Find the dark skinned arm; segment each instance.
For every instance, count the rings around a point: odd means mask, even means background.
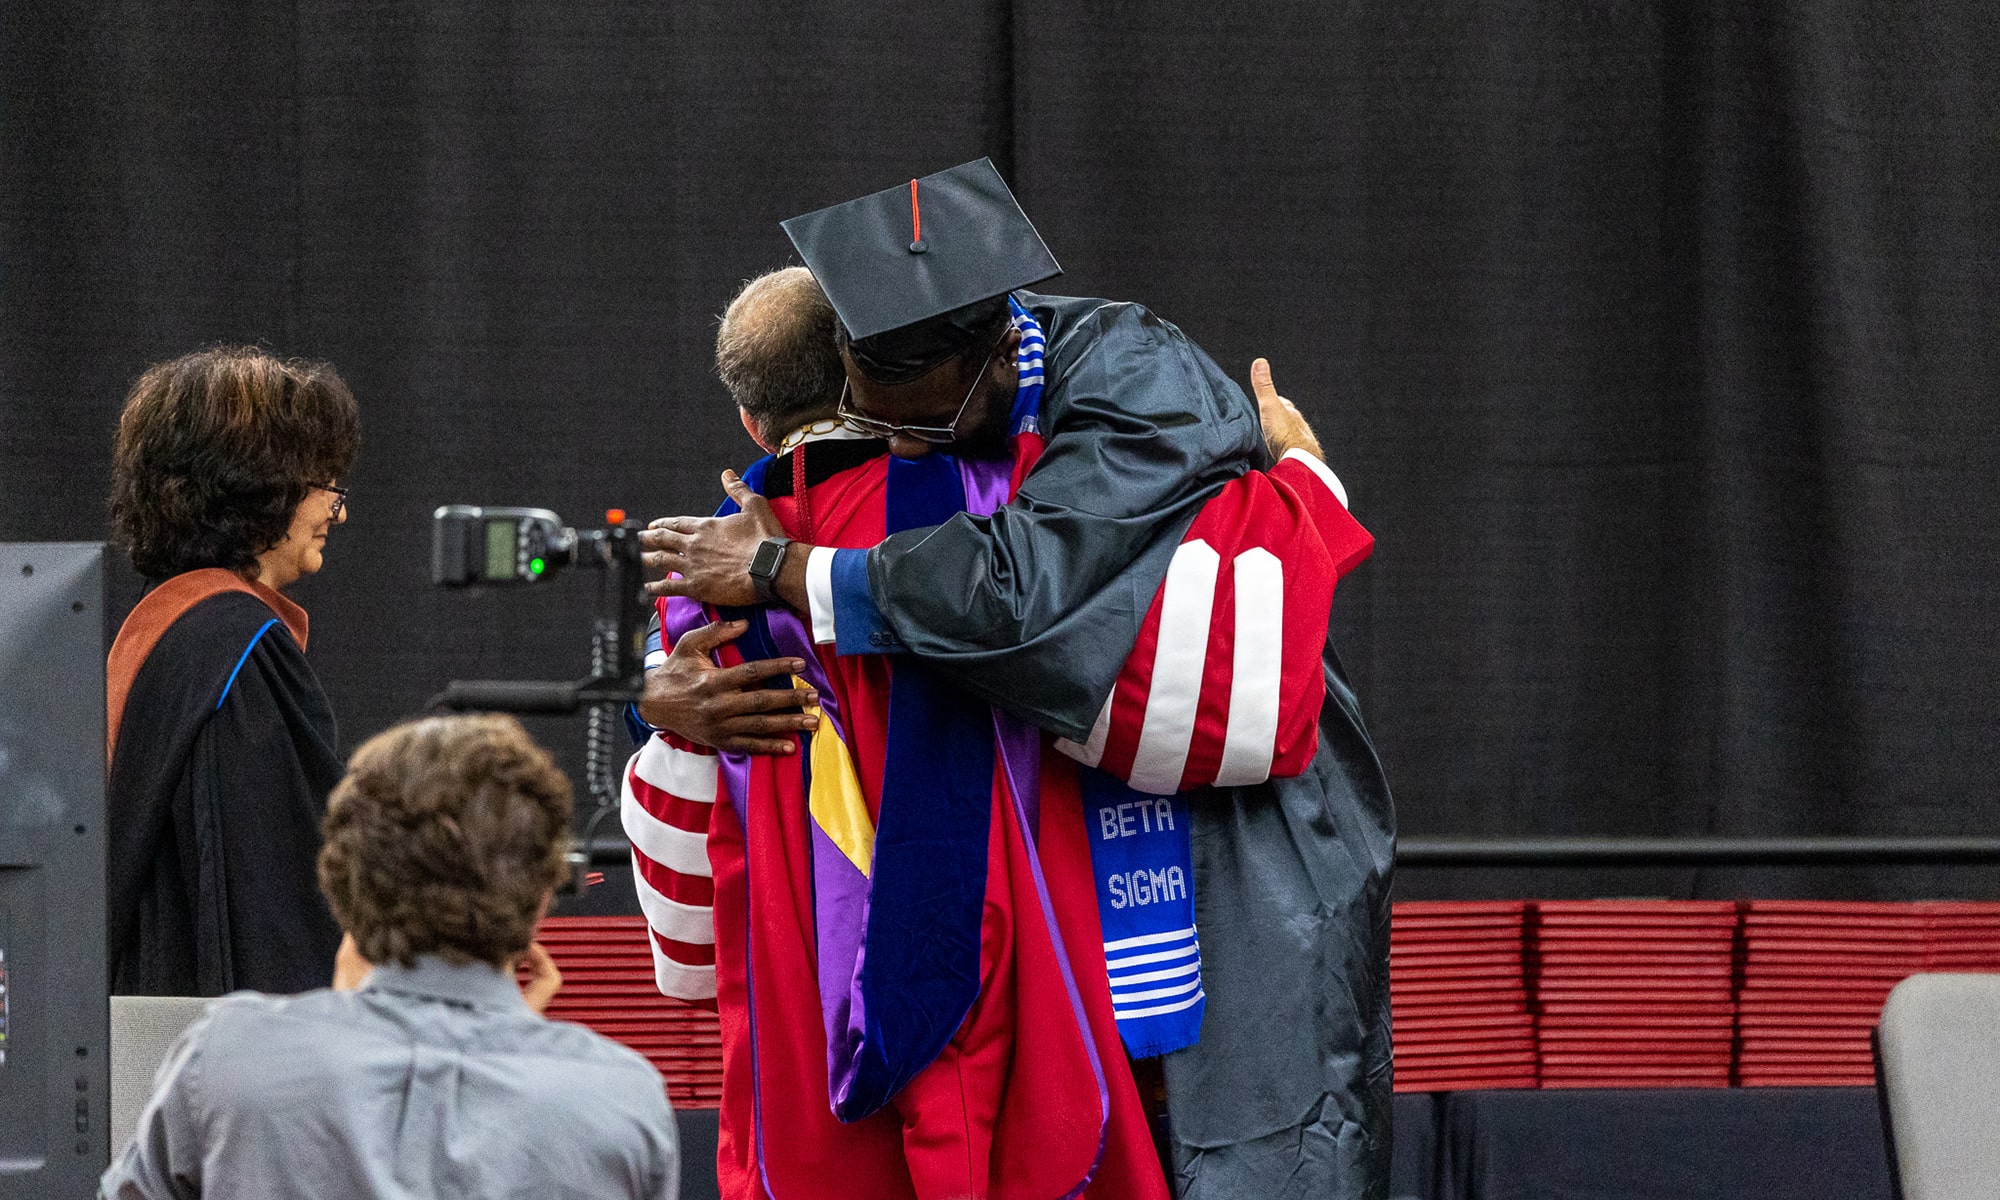
[[[723,474],[724,486],[741,511],[720,518],[678,517],[659,520],[642,537],[649,574],[662,575],[672,572],[682,576],[647,585],[654,595],[686,596],[717,604],[752,604],[757,599],[746,570],[761,541],[784,533],[766,501],[741,482],[733,471]],[[1320,447],[1297,409],[1277,393],[1267,361],[1261,358],[1252,363],[1251,378],[1261,422],[1273,461],[1295,446],[1317,455]],[[778,599],[801,613],[807,612],[806,565],[812,546],[793,542],[773,586]]]
[[[645,564],[654,574],[678,573],[679,579],[662,578],[646,586],[654,596],[685,596],[720,605],[744,606],[758,603],[747,568],[760,542],[785,533],[768,504],[731,469],[721,476],[723,487],[741,511],[725,517],[672,517],[656,520],[641,536]],[[1322,457],[1317,439],[1297,408],[1276,391],[1268,360],[1259,357],[1250,366],[1253,389],[1273,461],[1295,446]],[[793,541],[773,586],[779,599],[799,613],[807,611],[806,564],[813,546]]]
[[[809,687],[777,689],[763,687],[764,681],[803,671],[804,663],[794,658],[759,660],[725,668],[716,666],[710,657],[714,650],[746,632],[746,622],[714,622],[681,637],[663,664],[646,672],[645,692],[639,703],[640,716],[649,724],[721,751],[779,755],[796,753],[795,733],[815,729],[818,718],[794,709],[817,705],[817,692]],[[803,600],[803,570],[799,591]]]
[[[733,470],[722,473],[723,486],[742,511],[723,517],[669,517],[654,521],[640,537],[649,574],[677,573],[681,578],[662,578],[646,585],[648,593],[657,596],[684,596],[723,606],[750,606],[759,602],[748,574],[748,565],[762,541],[785,533],[766,499],[754,492]],[[796,541],[789,548],[774,586],[779,599],[798,612],[807,611],[806,566],[812,546]]]

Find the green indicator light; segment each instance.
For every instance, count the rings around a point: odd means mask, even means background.
[[[544,573],[545,567],[545,563],[543,559],[539,558],[535,558],[531,560],[529,565],[531,574],[538,575]]]

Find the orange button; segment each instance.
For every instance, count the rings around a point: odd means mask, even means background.
[[[620,526],[625,523],[627,514],[622,508],[613,508],[606,511],[606,521],[609,526]]]

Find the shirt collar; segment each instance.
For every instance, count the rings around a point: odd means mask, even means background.
[[[427,997],[475,1007],[528,1011],[526,1002],[512,974],[485,963],[452,964],[437,956],[426,955],[417,957],[413,966],[406,967],[393,962],[374,966],[361,985],[363,990],[381,990]]]
[[[865,439],[874,436],[851,428],[838,418],[829,418],[815,421],[794,431],[781,442],[778,453],[783,454],[801,445],[818,441],[833,440]]]

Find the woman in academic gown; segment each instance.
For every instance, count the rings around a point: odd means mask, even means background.
[[[308,615],[281,591],[321,568],[329,530],[345,520],[345,493],[338,483],[359,453],[359,413],[348,387],[327,364],[280,360],[255,349],[217,348],[153,366],[135,384],[121,415],[114,458],[112,518],[150,590],[119,630],[108,660],[108,907],[111,991],[115,994],[214,995],[245,988],[284,993],[326,985],[342,936],[315,884],[315,861],[326,797],[342,772],[332,711],[305,654]]]

